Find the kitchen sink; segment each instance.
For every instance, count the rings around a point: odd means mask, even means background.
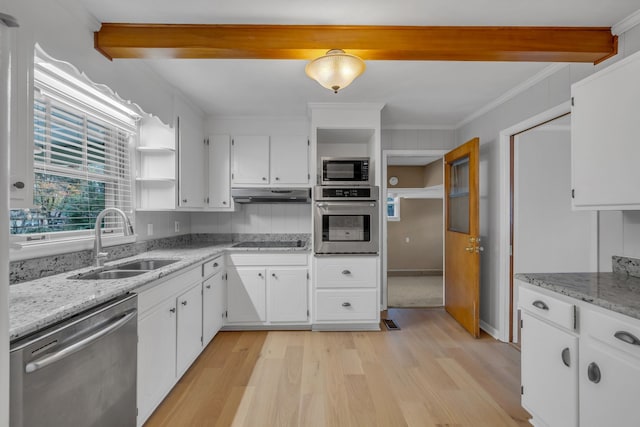
[[[92,272],[70,277],[69,279],[88,280],[102,280],[115,279],[126,278],[136,276],[144,273],[148,271],[142,270],[118,270],[114,269],[111,270]]]
[[[179,260],[165,259],[143,259],[114,266],[115,270],[153,270],[164,267],[168,265],[173,264]]]

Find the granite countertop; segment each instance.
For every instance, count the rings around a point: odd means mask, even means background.
[[[632,276],[624,272],[615,272],[611,273],[534,273],[530,274],[524,273],[515,275],[516,279],[574,298],[635,318],[640,320],[640,278]]]
[[[185,247],[152,250],[130,257],[106,263],[104,267],[87,267],[43,278],[10,285],[9,293],[10,341],[14,340],[44,328],[111,299],[135,290],[161,278],[229,251],[235,252],[310,252],[308,241],[305,246],[292,248],[232,248],[233,243],[213,244],[198,244]],[[135,260],[148,258],[174,259],[178,261],[173,264],[132,277],[112,280],[88,280],[68,279],[73,276],[94,271]]]

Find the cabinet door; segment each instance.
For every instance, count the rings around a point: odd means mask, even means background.
[[[580,345],[580,427],[622,426],[633,426],[638,425],[637,405],[640,394],[640,360],[622,353],[600,342],[587,338],[582,338]]]
[[[202,291],[201,284],[198,283],[177,298],[178,317],[177,320],[177,368],[178,376],[181,376],[200,352],[202,347]]]
[[[569,427],[578,425],[578,380],[577,376],[578,368],[578,338],[533,316],[523,310],[522,346],[521,351],[521,371],[523,391],[522,400],[523,407],[531,412],[534,418],[550,426],[564,426]]]
[[[573,206],[579,209],[640,209],[640,169],[637,165],[640,154],[640,144],[638,144],[638,119],[640,112],[637,101],[640,97],[640,86],[637,81],[640,70],[640,53],[631,56],[603,70],[572,86],[573,104],[571,118],[572,187],[574,191]]]
[[[305,185],[309,183],[309,161],[308,157],[309,149],[308,141],[306,136],[297,136],[271,136],[270,159],[271,164],[270,175],[272,185],[291,185],[300,184]]]
[[[137,386],[138,416],[138,426],[142,424],[149,416],[173,386],[176,376],[176,303],[175,298],[170,298],[141,316],[138,321],[138,355]]]
[[[308,318],[308,302],[307,293],[308,285],[306,268],[300,269],[278,269],[272,268],[268,270],[267,282],[268,286],[268,313],[269,321],[274,322],[305,322]]]
[[[183,118],[178,118],[179,152],[179,206],[185,208],[190,208],[195,207],[200,208],[205,206],[205,179],[204,174],[206,157],[205,152],[204,134],[201,127],[197,123],[193,123]]]
[[[266,285],[265,276],[266,272],[264,268],[242,268],[231,268],[228,270],[227,289],[227,318],[228,322],[264,322],[266,319]]]
[[[232,143],[232,184],[269,184],[269,136],[234,136]]]
[[[212,208],[231,208],[230,187],[231,189],[230,178],[231,174],[230,169],[230,137],[227,135],[214,135],[209,138],[209,176],[208,187],[209,197],[208,206]]]
[[[203,282],[203,345],[207,345],[223,325],[223,315],[226,301],[225,294],[225,287],[222,273],[218,273]]]

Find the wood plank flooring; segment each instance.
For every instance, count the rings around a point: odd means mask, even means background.
[[[321,427],[362,426],[479,427],[528,426],[528,415],[520,405],[520,353],[508,344],[500,343],[485,335],[475,340],[441,309],[391,309],[388,314],[403,330],[397,331],[365,332],[312,332],[308,331],[230,332],[219,333],[147,422],[146,426],[248,426],[252,427],[281,426]]]

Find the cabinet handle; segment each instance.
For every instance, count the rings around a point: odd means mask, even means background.
[[[225,201],[223,201],[222,204],[225,205],[228,203]]]
[[[206,285],[206,287],[205,285],[206,289],[211,289],[211,285]]]
[[[258,275],[259,277],[263,277],[262,273],[258,273]]]
[[[532,303],[533,306],[542,310],[549,310],[549,309],[548,305],[544,302],[540,300],[537,300]]]
[[[614,335],[614,337],[628,344],[640,346],[640,340],[634,335],[626,331],[617,331]]]
[[[596,384],[600,382],[601,378],[601,372],[598,365],[594,362],[593,362],[588,365],[587,375],[588,373],[588,379],[592,382]]]
[[[216,262],[215,261],[213,265],[214,269],[216,266],[217,268],[219,264]]]
[[[187,300],[183,301],[180,303],[184,306],[187,306]]]
[[[562,362],[563,362],[565,366],[570,367],[570,349],[568,348],[564,348],[566,349],[563,349],[561,354]]]
[[[349,275],[351,274],[350,270],[343,270],[342,273],[344,275]]]
[[[172,313],[175,313],[176,311],[176,309],[174,308],[170,308],[170,310],[168,310]]]
[[[275,177],[275,180],[278,181],[281,179],[279,177]]]
[[[18,189],[23,189],[25,186],[24,182],[20,181],[16,181],[18,182],[13,183],[13,186]]]
[[[276,274],[274,273],[272,273],[272,277],[276,278]]]
[[[262,177],[262,180],[265,181],[268,179],[266,177]]]
[[[187,202],[187,199],[183,199],[182,202],[185,203]]]
[[[343,302],[342,305],[342,307],[349,307],[351,306],[350,302]]]

